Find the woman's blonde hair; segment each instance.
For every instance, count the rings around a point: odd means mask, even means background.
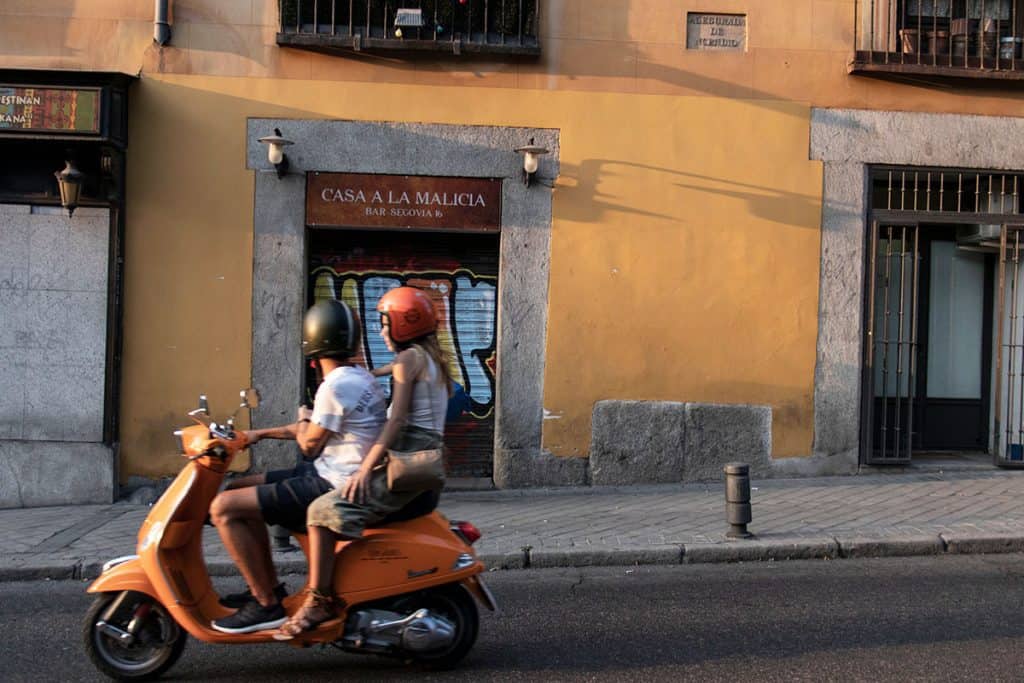
[[[448,361],[448,355],[441,346],[437,337],[436,333],[430,333],[409,343],[409,346],[418,346],[434,361],[439,370],[439,374],[438,381],[445,386],[449,397],[453,395],[452,381]]]

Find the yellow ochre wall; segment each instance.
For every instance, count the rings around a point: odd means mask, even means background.
[[[111,70],[141,74],[131,93],[122,400],[122,476],[169,474],[181,467],[167,436],[204,390],[218,414],[230,408],[250,376],[253,175],[245,169],[246,117],[329,118],[558,128],[561,136],[561,173],[554,193],[544,406],[544,447],[559,455],[587,455],[593,402],[606,398],[759,403],[773,407],[774,456],[808,455],[811,449],[821,207],[821,164],[807,160],[811,106],[1019,115],[1021,95],[1004,90],[932,88],[846,75],[853,39],[853,2],[846,0],[552,0],[542,3],[543,56],[536,62],[474,62],[423,58],[406,61],[328,56],[276,47],[276,0],[179,0],[173,3],[173,43],[162,50],[152,46],[152,4],[117,0],[67,0],[50,3],[11,0],[0,4],[0,67]],[[719,54],[684,50],[687,11],[747,13],[748,52]]]

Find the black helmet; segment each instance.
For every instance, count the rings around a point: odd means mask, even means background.
[[[358,347],[360,336],[360,324],[358,316],[346,303],[336,300],[324,300],[316,303],[306,313],[303,320],[302,351],[306,358],[333,357],[347,357],[353,355]]]

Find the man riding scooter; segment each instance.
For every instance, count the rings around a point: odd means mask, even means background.
[[[210,507],[210,517],[251,591],[224,599],[224,604],[239,607],[235,613],[211,622],[214,629],[231,635],[278,628],[287,618],[281,602],[285,595],[283,585],[279,584],[271,555],[267,524],[276,524],[290,529],[305,528],[307,509],[311,502],[331,489],[341,489],[359,467],[386,421],[386,398],[379,384],[365,368],[355,366],[351,360],[359,345],[360,326],[358,317],[348,305],[336,300],[317,302],[304,316],[301,348],[323,379],[317,391],[311,414],[300,413],[299,421],[285,426],[246,432],[247,445],[265,438],[295,439],[307,460],[293,469],[273,471],[248,477],[216,496]]]

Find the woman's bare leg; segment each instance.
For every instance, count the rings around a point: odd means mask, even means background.
[[[309,579],[309,586],[323,594],[334,595],[334,583],[333,578],[335,563],[335,549],[338,536],[328,528],[319,526],[308,526],[310,554],[309,563],[310,572]]]

